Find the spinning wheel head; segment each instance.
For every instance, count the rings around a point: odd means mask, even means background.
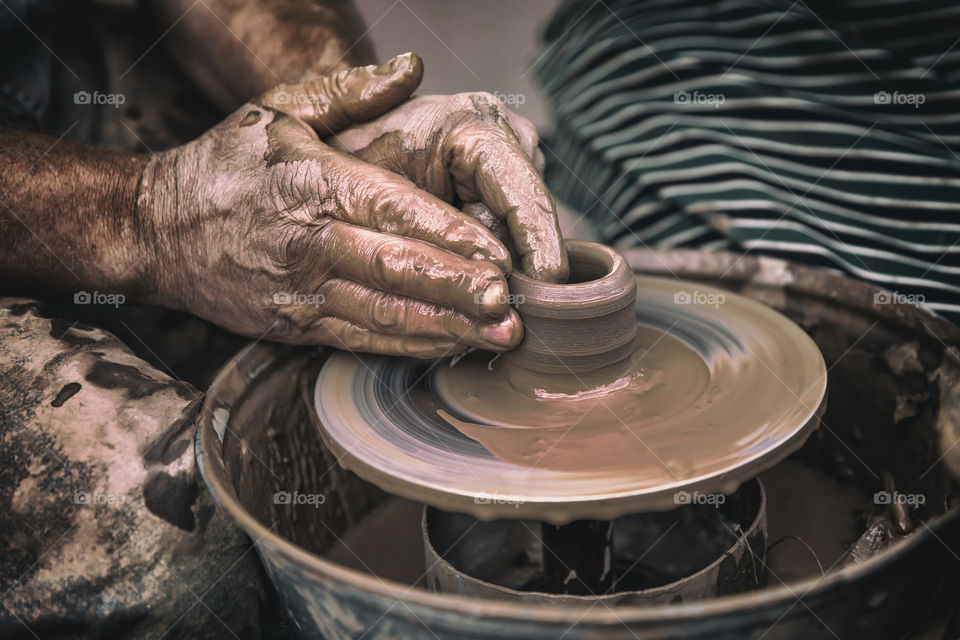
[[[343,353],[332,354],[320,373],[315,390],[316,409],[325,441],[347,467],[389,492],[483,519],[520,516],[558,523],[581,519],[609,519],[628,513],[670,509],[701,494],[727,493],[799,448],[818,423],[824,407],[827,368],[815,344],[800,328],[768,307],[734,293],[680,280],[634,276],[615,252],[589,243],[568,243],[574,278],[586,281],[554,286],[522,278],[510,281],[527,331],[522,346],[488,366],[492,354],[476,352],[451,367],[449,359],[429,362]]]

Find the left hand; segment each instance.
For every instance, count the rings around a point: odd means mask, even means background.
[[[372,121],[353,126],[326,140],[331,146],[350,153],[362,160],[402,175],[424,190],[449,203],[458,198],[462,209],[493,228],[505,221],[509,243],[519,259],[521,269],[529,276],[548,282],[565,282],[569,271],[567,256],[562,244],[555,203],[540,175],[544,158],[537,147],[538,139],[532,123],[507,110],[493,94],[477,92],[452,95],[427,95],[415,97]]]
[[[417,187],[399,175],[333,149],[318,139],[317,131],[333,132],[357,120],[382,113],[411,94],[419,78],[419,59],[405,55],[378,67],[361,67],[301,85],[283,85],[246,104],[195,141],[149,156],[141,175],[136,211],[150,264],[152,302],[189,311],[241,334],[300,344],[325,344],[351,350],[434,358],[458,352],[470,346],[501,351],[515,347],[523,335],[519,315],[508,306],[506,276],[511,270],[508,250],[481,223]]]

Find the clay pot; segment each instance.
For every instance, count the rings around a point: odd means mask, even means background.
[[[508,375],[515,386],[527,386],[529,374],[562,375],[584,375],[612,365],[626,357],[636,332],[636,317],[634,307],[637,289],[633,272],[623,257],[614,250],[601,244],[583,241],[566,241],[570,267],[570,276],[566,284],[545,283],[516,272],[510,279],[510,289],[516,302],[516,308],[524,323],[524,339],[516,349],[504,355]]]

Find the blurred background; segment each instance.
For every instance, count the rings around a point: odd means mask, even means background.
[[[420,93],[452,93],[481,90],[496,94],[510,109],[531,120],[545,134],[551,130],[549,113],[530,67],[541,52],[540,31],[559,4],[560,0],[487,0],[483,2],[451,2],[439,3],[434,0],[355,0],[370,30],[369,34],[380,60],[411,50],[419,54],[425,62],[425,75]]]

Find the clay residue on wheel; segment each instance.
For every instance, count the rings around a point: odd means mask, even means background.
[[[316,407],[328,441],[348,468],[389,491],[448,509],[465,510],[479,517],[533,517],[558,523],[580,518],[610,518],[622,513],[674,508],[677,491],[730,493],[743,482],[797,450],[819,422],[826,385],[826,366],[814,342],[797,326],[768,307],[720,289],[674,279],[639,277],[634,344],[626,350],[629,358],[595,371],[550,380],[550,374],[504,375],[502,357],[489,368],[490,354],[475,353],[452,366],[442,362],[423,372],[407,361],[366,358],[362,363],[348,355],[334,354],[317,379]],[[703,304],[703,296],[726,296],[720,305]],[[698,293],[688,304],[674,296],[678,292]],[[514,501],[503,507],[492,502],[499,494]]]
[[[479,442],[500,459],[513,464],[565,471],[604,469],[611,472],[643,466],[657,468],[677,463],[665,447],[657,454],[644,443],[645,432],[675,426],[672,418],[665,425],[663,417],[678,413],[686,404],[714,404],[722,386],[712,379],[707,363],[696,352],[680,340],[657,329],[640,326],[625,363],[618,363],[612,375],[607,367],[592,374],[543,376],[521,370],[508,377],[487,368],[487,354],[474,354],[438,376],[444,400],[472,421],[457,419],[441,408],[437,413],[465,435]],[[657,461],[657,456],[668,456],[668,460]]]

